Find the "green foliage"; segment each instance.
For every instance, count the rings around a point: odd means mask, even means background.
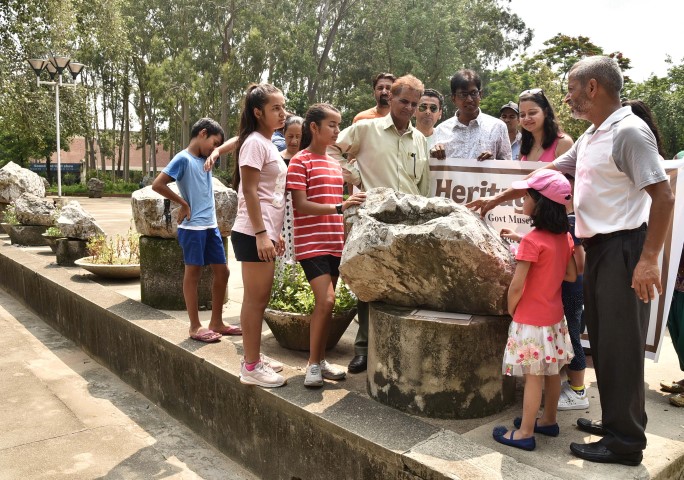
[[[62,195],[66,196],[75,195],[84,195],[88,193],[86,185],[77,183],[69,185],[62,185]],[[49,188],[45,189],[48,194],[55,195],[59,192],[55,181]]]
[[[315,305],[314,295],[302,269],[301,265],[298,263],[294,265],[283,265],[275,277],[268,308],[288,312],[308,314],[312,313]],[[356,298],[340,278],[337,285],[334,313],[347,311],[355,307],[357,302]]]
[[[18,225],[19,223],[16,214],[16,206],[12,203],[7,205],[3,213],[3,222],[12,225]]]
[[[126,236],[122,236],[118,234],[113,238],[100,235],[92,237],[88,240],[87,247],[89,255],[93,257],[92,263],[101,264],[122,265],[139,263],[139,241],[140,235],[130,227]]]
[[[63,234],[62,233],[60,228],[56,226],[51,226],[46,230],[44,234],[47,236],[54,237],[59,237]]]

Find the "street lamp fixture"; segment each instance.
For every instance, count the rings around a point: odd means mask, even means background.
[[[37,81],[37,85],[47,85],[55,87],[55,107],[56,129],[57,155],[57,165],[58,195],[61,199],[61,154],[60,131],[60,112],[59,91],[60,87],[76,87],[75,82],[78,76],[84,68],[83,64],[72,62],[70,57],[64,56],[51,55],[48,59],[36,58],[27,60],[36,75]],[[71,75],[74,83],[62,83],[62,74],[67,67]],[[40,77],[43,70],[46,70],[50,76],[51,81],[41,81]]]

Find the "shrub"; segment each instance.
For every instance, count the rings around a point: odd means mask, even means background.
[[[16,208],[13,203],[8,205],[4,211],[3,215],[3,219],[4,223],[7,223],[13,225],[18,225],[19,223],[16,214]]]
[[[118,265],[135,264],[139,264],[139,241],[140,235],[130,227],[126,236],[122,236],[118,234],[114,238],[103,235],[92,237],[88,240],[87,246],[88,252],[91,257],[91,262],[97,264],[105,264]]]
[[[268,307],[272,309],[287,312],[309,314],[313,312],[315,301],[313,293],[300,264],[299,263],[292,265],[286,264],[281,266],[275,278]],[[344,312],[356,307],[357,299],[340,278],[337,285],[334,313]]]

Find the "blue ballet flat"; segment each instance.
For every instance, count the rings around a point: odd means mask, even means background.
[[[498,426],[493,429],[493,437],[495,441],[502,444],[513,447],[525,450],[530,451],[534,450],[536,446],[535,438],[533,437],[522,439],[517,439],[517,440],[513,438],[515,434],[518,430],[513,430],[511,435],[512,439],[505,438],[504,436],[508,431],[506,427],[502,426]]]
[[[559,436],[560,431],[558,423],[552,425],[542,426],[537,426],[538,417],[535,422],[534,432],[537,433],[548,436],[556,437]],[[521,417],[516,417],[513,422],[514,426],[519,429],[521,425],[522,419]]]

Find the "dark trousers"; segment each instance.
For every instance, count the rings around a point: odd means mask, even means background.
[[[358,301],[357,306],[358,328],[354,346],[355,351],[355,355],[360,355],[367,356],[368,348],[368,338],[369,316],[369,303],[360,301]]]
[[[641,302],[631,287],[632,275],[641,253],[646,235],[646,230],[628,232],[587,246],[584,276],[584,310],[601,402],[603,427],[609,432],[601,441],[609,450],[619,454],[639,452],[646,447],[645,427],[648,422],[645,410],[644,353],[650,308],[650,303]]]

